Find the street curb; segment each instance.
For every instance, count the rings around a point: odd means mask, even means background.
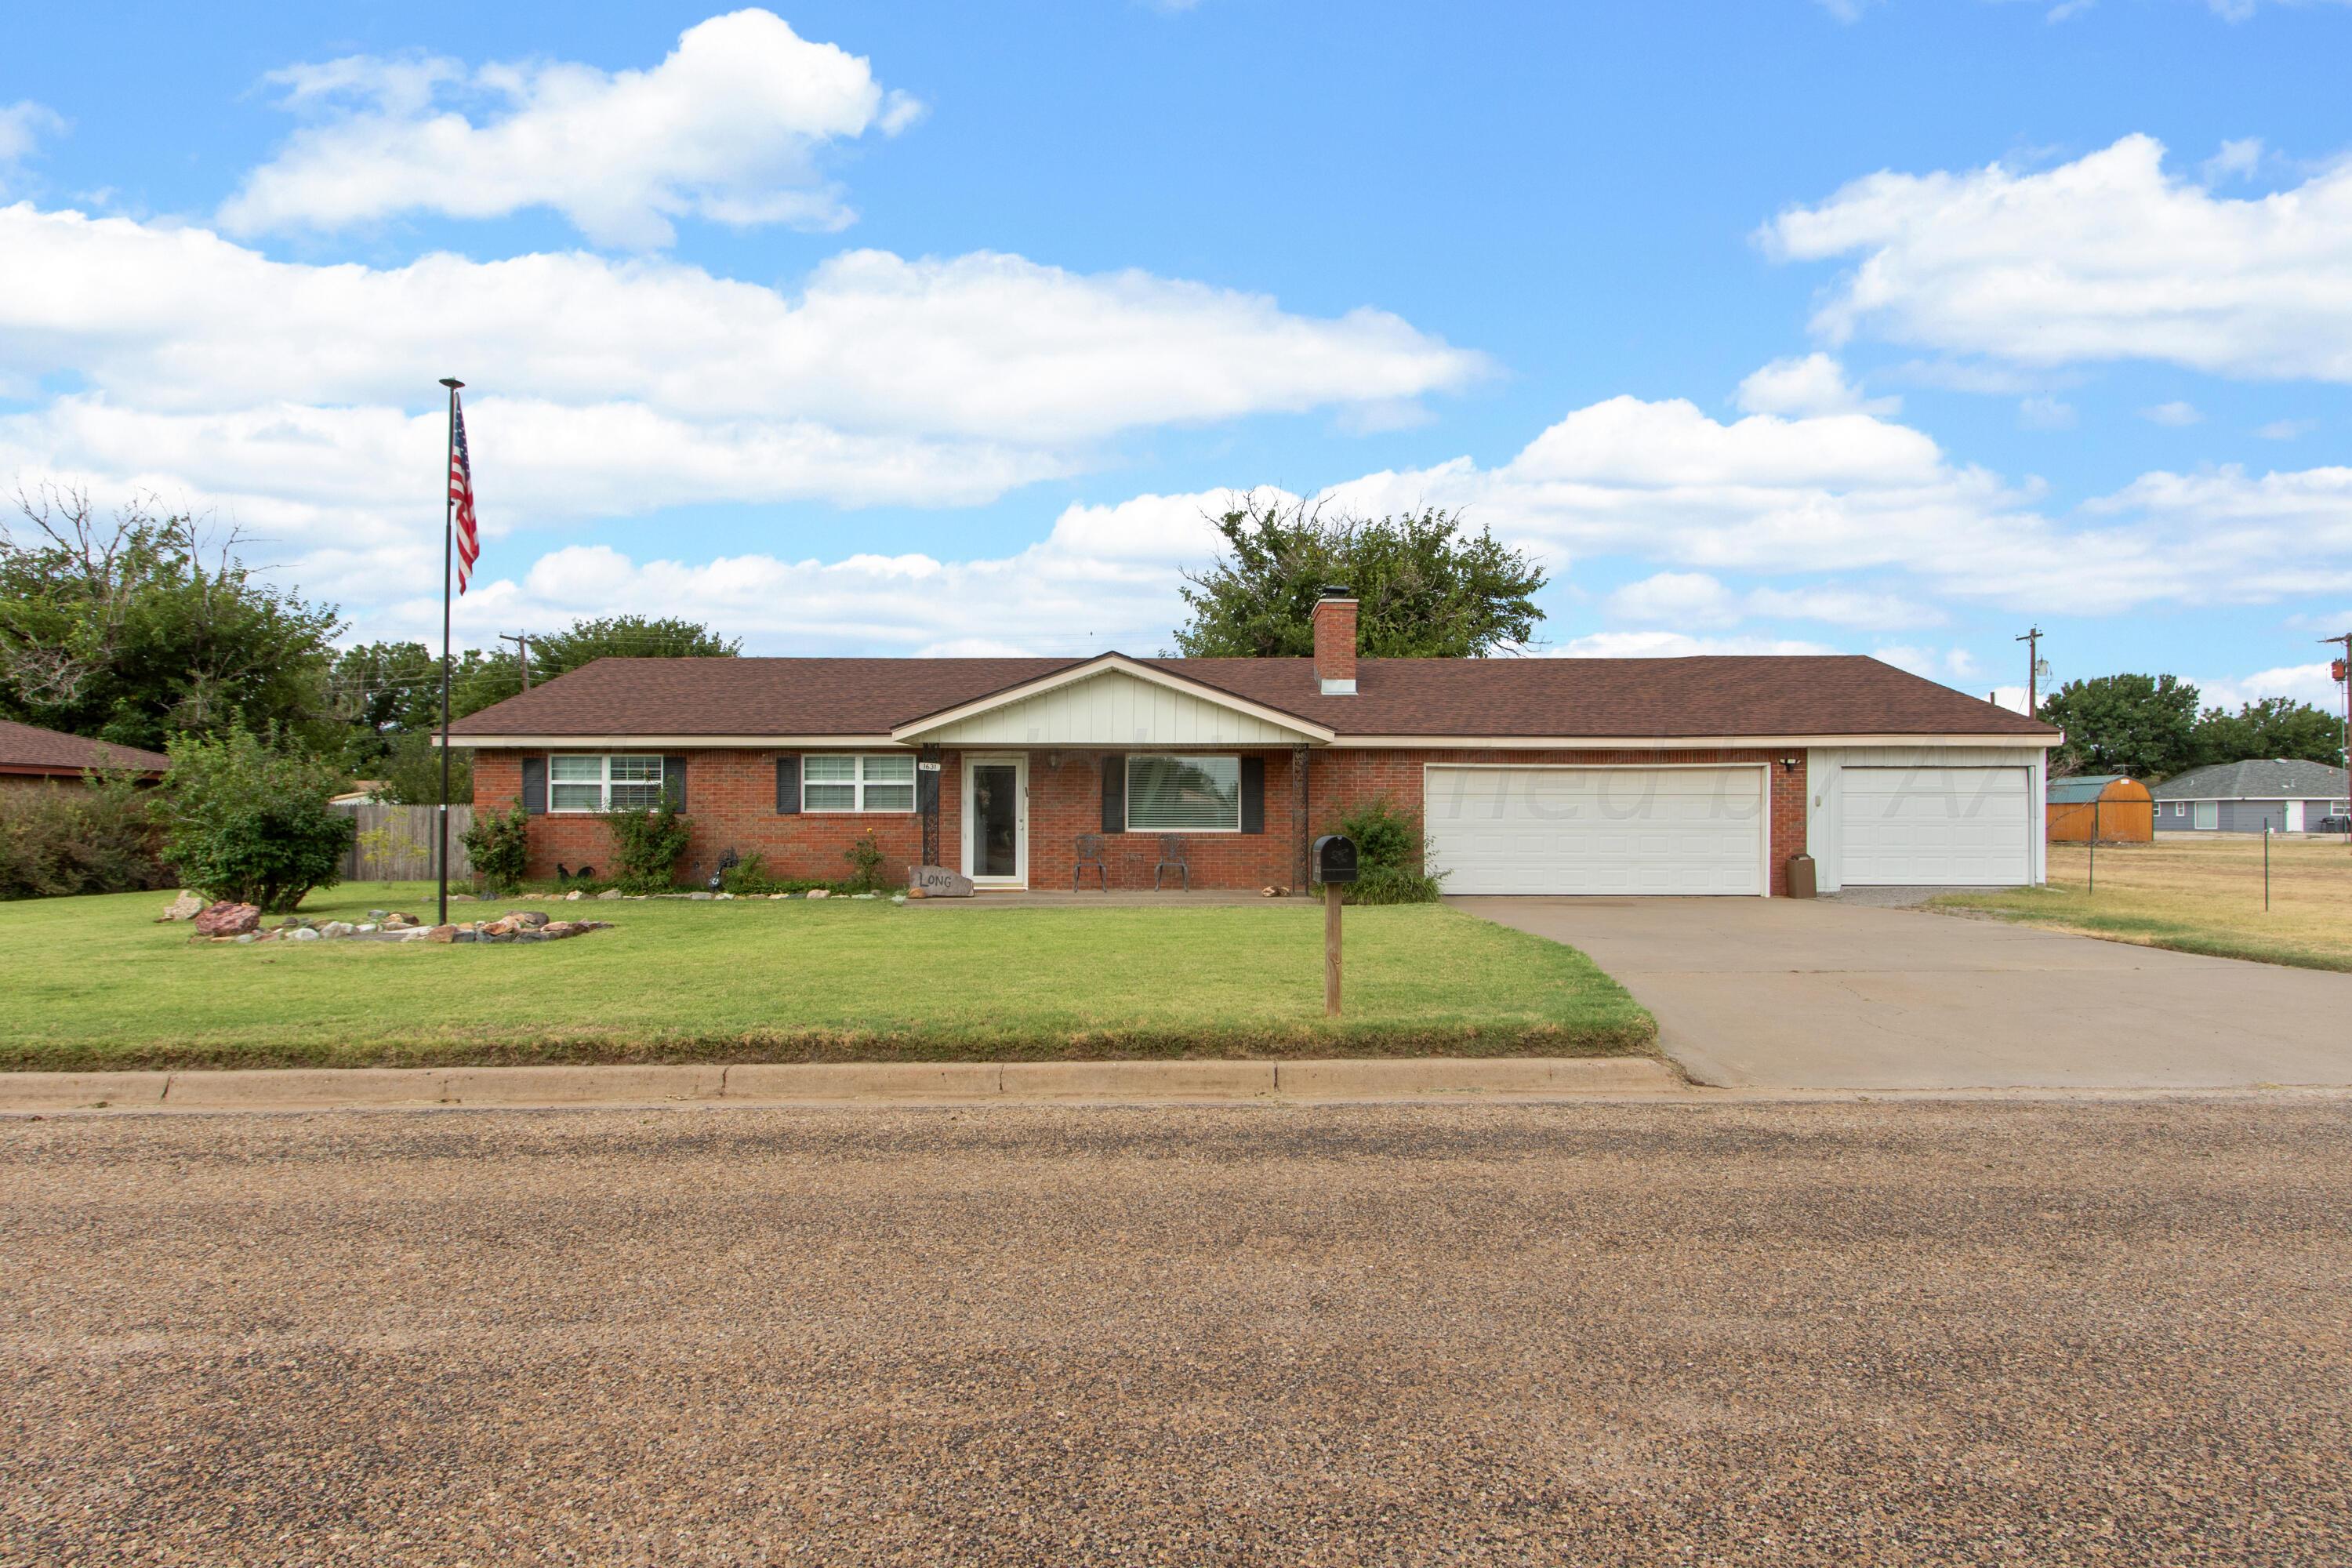
[[[1460,1097],[1497,1094],[1550,1096],[1648,1094],[1683,1092],[1688,1084],[1670,1064],[1649,1057],[1416,1058],[700,1065],[13,1073],[0,1075],[0,1114],[67,1110],[252,1110],[618,1105],[982,1101],[1348,1100]]]

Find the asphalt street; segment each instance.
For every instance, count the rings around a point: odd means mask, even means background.
[[[2276,1098],[2102,1101],[465,1111],[7,1118],[0,1138],[0,1563],[2319,1563],[2352,1561],[2352,1101]]]

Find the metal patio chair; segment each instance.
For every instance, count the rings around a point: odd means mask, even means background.
[[[1160,859],[1154,869],[1154,891],[1160,891],[1163,871],[1171,868],[1179,870],[1183,890],[1189,891],[1188,841],[1180,835],[1161,835],[1159,839]]]
[[[1089,867],[1097,870],[1100,890],[1108,892],[1107,871],[1103,856],[1103,836],[1098,834],[1083,834],[1076,836],[1076,856],[1073,870],[1073,891],[1079,890],[1083,870]]]

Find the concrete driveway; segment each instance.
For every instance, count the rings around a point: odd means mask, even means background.
[[[2158,951],[1992,921],[1828,901],[1740,899],[1462,898],[1447,900],[1462,910],[1586,951],[1658,1017],[1664,1048],[1699,1083],[1738,1087],[1889,1089],[2043,1088],[2197,1088],[2352,1085],[2352,976]]]

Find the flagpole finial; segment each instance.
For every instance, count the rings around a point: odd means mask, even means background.
[[[462,381],[453,378],[445,377],[440,379],[439,384],[453,390],[460,388],[465,384]]]

